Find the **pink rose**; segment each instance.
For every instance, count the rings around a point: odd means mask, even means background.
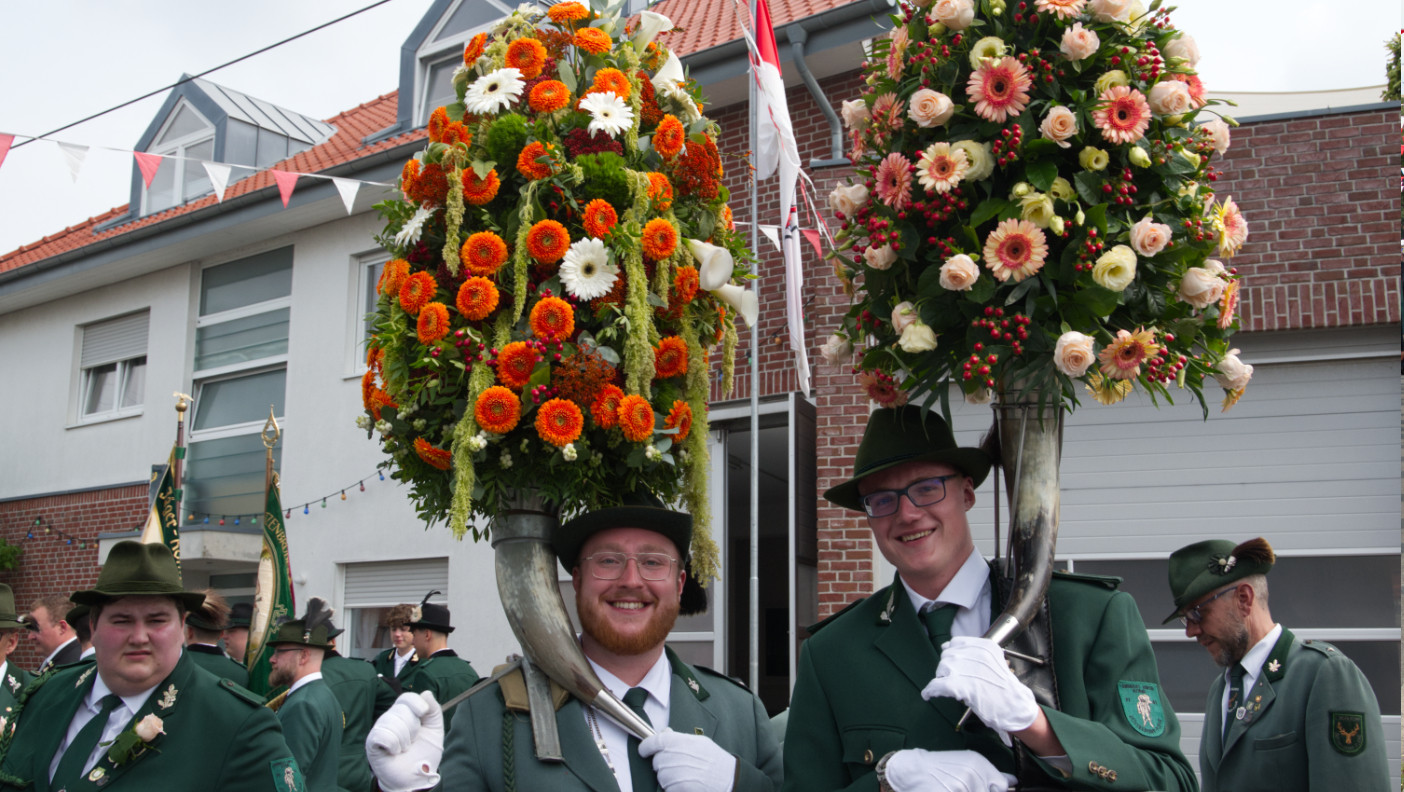
[[[937,0],[932,9],[932,15],[940,22],[950,29],[959,31],[969,26],[973,20],[974,10],[971,0]]]
[[[1183,61],[1192,68],[1196,66],[1200,59],[1200,52],[1194,38],[1181,30],[1179,35],[1168,42],[1163,48],[1162,53],[1167,61],[1178,58]]]
[[[838,366],[845,362],[853,353],[853,344],[845,337],[838,334],[831,334],[827,341],[820,348],[821,354],[825,361],[831,365]]]
[[[1062,148],[1069,148],[1071,144],[1067,141],[1078,132],[1076,115],[1069,109],[1063,106],[1055,106],[1048,111],[1039,128],[1043,137],[1054,141]]]
[[[945,124],[952,114],[954,106],[949,97],[941,93],[925,88],[921,88],[914,93],[909,100],[908,115],[914,123],[923,128],[928,128]]]
[[[1054,365],[1060,372],[1070,377],[1081,377],[1097,359],[1093,349],[1093,338],[1087,335],[1076,331],[1068,331],[1059,337],[1054,350]]]
[[[1144,257],[1151,257],[1162,251],[1171,240],[1172,231],[1168,225],[1154,222],[1148,216],[1143,218],[1133,225],[1130,231],[1131,244],[1138,254]]]
[[[857,210],[867,203],[869,194],[867,188],[861,184],[854,184],[835,188],[829,197],[830,208],[836,213],[841,214],[847,218],[852,218]]]
[[[889,269],[896,259],[896,254],[890,244],[886,244],[881,247],[870,247],[864,253],[864,257],[868,266],[876,270],[885,270]]]
[[[894,330],[898,333],[903,332],[909,325],[918,320],[918,316],[914,305],[909,301],[904,301],[895,306],[891,314],[891,320]]]
[[[1200,127],[1209,137],[1216,152],[1220,155],[1225,154],[1230,144],[1230,130],[1228,124],[1217,118],[1204,123]]]
[[[1095,54],[1100,46],[1100,40],[1095,32],[1083,28],[1080,22],[1076,22],[1069,28],[1064,31],[1060,47],[1061,52],[1070,60],[1075,61],[1083,60]]]
[[[1088,7],[1093,16],[1094,20],[1101,22],[1125,21],[1129,18],[1130,0],[1091,0]]]
[[[1147,100],[1153,112],[1159,115],[1180,115],[1193,108],[1193,101],[1187,85],[1182,82],[1171,80],[1164,80],[1154,85],[1150,91]]]
[[[150,743],[159,735],[164,733],[162,719],[152,713],[146,715],[143,719],[134,725],[133,729],[139,738],[144,742]]]
[[[1179,299],[1197,309],[1202,309],[1219,301],[1222,296],[1227,284],[1212,268],[1193,267],[1188,269],[1182,278],[1177,293]],[[1210,259],[1206,264],[1219,262]]]
[[[956,291],[965,291],[970,289],[978,279],[979,273],[979,268],[969,256],[964,254],[957,254],[948,259],[940,268],[940,285],[947,290]]]
[[[1232,349],[1226,355],[1216,366],[1215,380],[1224,388],[1229,391],[1244,389],[1251,379],[1254,367],[1241,361],[1238,356],[1240,349]]]

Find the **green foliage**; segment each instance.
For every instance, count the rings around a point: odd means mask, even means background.
[[[1386,41],[1385,46],[1390,55],[1387,64],[1386,74],[1387,78],[1387,86],[1381,98],[1387,101],[1401,101],[1401,35],[1395,35]]]
[[[526,119],[514,113],[509,113],[495,119],[487,129],[485,144],[489,159],[496,161],[501,167],[499,171],[514,169],[519,155],[528,141],[528,131]]]
[[[576,162],[581,168],[585,178],[580,189],[583,196],[582,205],[590,200],[598,198],[605,200],[618,210],[622,210],[633,202],[624,159],[610,151],[604,151],[593,154],[584,154],[577,158]]]
[[[0,570],[12,570],[18,567],[23,550],[21,546],[8,543],[0,536]]]

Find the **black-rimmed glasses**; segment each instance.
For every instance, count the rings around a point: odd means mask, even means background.
[[[633,559],[641,579],[649,581],[659,581],[667,579],[676,559],[661,553],[648,553],[598,552],[582,560],[587,561],[593,577],[604,580],[615,580],[621,578],[626,569],[629,559]]]
[[[1190,623],[1198,624],[1202,622],[1203,616],[1202,609],[1219,598],[1231,592],[1236,592],[1239,586],[1235,585],[1218,593],[1191,609],[1185,612],[1179,619],[1182,625],[1186,626]]]
[[[862,496],[861,502],[868,517],[883,517],[895,514],[898,510],[901,496],[906,495],[913,505],[919,507],[931,506],[942,501],[946,495],[945,481],[963,475],[955,473],[919,480],[900,490],[882,490]]]

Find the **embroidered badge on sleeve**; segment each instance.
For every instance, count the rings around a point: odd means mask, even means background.
[[[1129,724],[1139,733],[1148,737],[1159,737],[1165,732],[1166,722],[1159,686],[1154,682],[1118,681],[1118,689],[1123,707],[1123,713]]]

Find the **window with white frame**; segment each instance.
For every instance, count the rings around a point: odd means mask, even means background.
[[[143,403],[149,326],[149,311],[141,311],[87,325],[81,328],[79,415],[81,421],[95,421],[140,414]]]
[[[366,342],[372,334],[372,315],[375,311],[378,298],[377,287],[385,266],[389,259],[388,253],[380,251],[356,257],[354,264],[356,279],[356,301],[352,321],[354,345],[351,352],[352,362],[351,370],[360,375],[365,369]]]
[[[487,30],[512,10],[513,6],[500,0],[457,0],[447,10],[422,44],[417,55],[415,125],[424,125],[435,108],[457,101],[451,78],[461,65],[464,48],[473,35]]]
[[[215,127],[188,103],[182,101],[176,107],[161,130],[148,148],[149,153],[163,155],[163,159],[149,188],[144,191],[142,213],[148,214],[164,210],[211,192],[212,185],[201,162],[214,160]]]
[[[387,560],[364,563],[348,563],[343,565],[342,623],[348,634],[338,640],[338,650],[349,657],[370,660],[381,651],[392,646],[388,630],[380,625],[383,615],[398,604],[419,605],[427,594],[437,591],[428,601],[446,605],[449,588],[449,563],[446,557],[401,560]]]

